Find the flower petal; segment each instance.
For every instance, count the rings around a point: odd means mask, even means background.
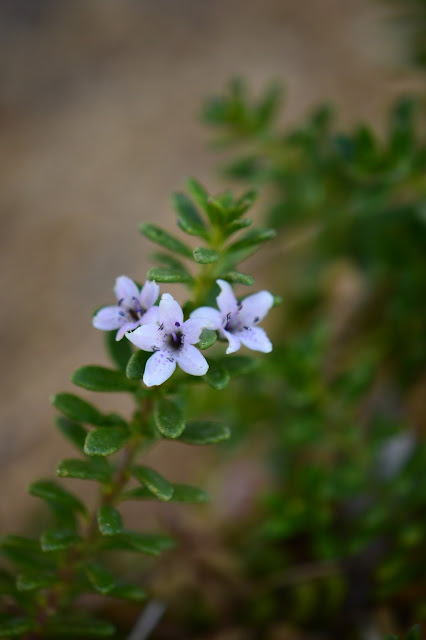
[[[273,295],[267,291],[261,291],[247,297],[242,301],[238,317],[242,325],[251,327],[261,321],[266,315],[272,306],[273,304]]]
[[[203,328],[213,328],[212,323],[208,319],[204,318],[192,318],[192,317],[184,322],[182,326],[182,332],[184,336],[185,343],[192,344],[196,344],[199,340],[201,332]]]
[[[112,330],[117,329],[123,325],[126,321],[126,318],[121,315],[122,311],[119,306],[108,306],[99,310],[92,319],[92,323],[95,328],[103,330]]]
[[[174,330],[183,323],[183,313],[180,305],[176,302],[171,294],[166,293],[162,295],[159,305],[159,322],[164,325],[165,330],[169,331]]]
[[[139,319],[138,321],[132,322],[127,322],[124,324],[122,326],[119,330],[116,335],[116,341],[118,341],[122,339],[126,332],[132,331],[133,330],[140,326],[141,321]]]
[[[235,352],[239,350],[241,346],[241,342],[239,338],[239,333],[237,335],[223,329],[222,328],[219,332],[222,337],[228,340],[229,344],[226,350],[226,354],[230,354]]]
[[[244,345],[250,349],[261,352],[268,353],[272,351],[272,345],[264,330],[258,327],[252,327],[238,332],[238,337]]]
[[[139,300],[141,305],[143,309],[148,310],[154,305],[159,295],[160,287],[155,281],[151,281],[147,280],[143,286],[141,292],[139,296]]]
[[[202,376],[208,371],[209,366],[203,355],[193,345],[188,345],[182,348],[177,357],[177,362],[180,368],[185,372],[191,375],[198,376]]]
[[[140,322],[142,325],[146,324],[155,323],[159,322],[159,309],[156,305],[147,310],[143,315]]]
[[[114,291],[118,301],[123,300],[123,305],[127,307],[134,307],[134,298],[139,299],[139,290],[136,284],[128,277],[123,275],[117,278],[115,284]]]
[[[176,360],[170,357],[166,351],[158,351],[148,359],[145,368],[143,379],[144,384],[149,387],[159,385],[166,381],[173,373],[176,368]]]
[[[200,307],[195,310],[190,314],[190,318],[201,318],[207,320],[211,323],[211,326],[206,324],[204,328],[218,329],[222,324],[222,316],[220,312],[216,309],[212,307]]]
[[[140,326],[131,333],[125,335],[126,337],[139,348],[146,351],[155,351],[156,348],[161,349],[163,345],[163,331],[159,330],[158,324],[148,324]]]
[[[218,279],[217,283],[221,289],[221,292],[217,298],[217,303],[220,310],[223,316],[225,316],[229,313],[233,314],[236,313],[238,305],[235,295],[232,288],[230,284],[224,280]]]

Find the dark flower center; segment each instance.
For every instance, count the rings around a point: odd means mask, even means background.
[[[180,349],[183,344],[183,335],[181,331],[177,330],[178,331],[171,331],[168,335],[168,346],[172,348],[172,349],[176,351]]]

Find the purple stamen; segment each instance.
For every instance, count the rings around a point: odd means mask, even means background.
[[[180,323],[179,322],[175,322],[175,326],[178,327],[180,327]]]
[[[118,302],[118,306],[121,306],[122,302],[123,304],[124,298],[121,298]]]

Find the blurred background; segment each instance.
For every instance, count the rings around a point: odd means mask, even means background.
[[[149,265],[149,245],[136,231],[142,220],[174,224],[169,198],[172,191],[182,188],[186,176],[195,175],[213,192],[227,187],[217,173],[218,157],[207,148],[208,137],[198,118],[204,97],[218,91],[235,75],[242,75],[255,91],[272,79],[283,80],[288,91],[284,125],[297,121],[314,105],[325,99],[336,104],[342,126],[366,119],[380,130],[383,116],[393,96],[422,87],[423,77],[403,61],[408,38],[395,20],[395,6],[370,0],[310,0],[302,3],[291,0],[219,0],[205,4],[197,0],[79,1],[58,3],[53,0],[4,0],[0,5],[0,124],[2,188],[0,192],[1,235],[0,272],[1,301],[0,348],[3,370],[0,392],[0,480],[4,489],[0,506],[0,533],[26,526],[36,502],[25,493],[33,477],[51,474],[58,459],[70,452],[51,425],[54,412],[47,399],[52,392],[70,389],[69,376],[81,363],[105,363],[101,336],[91,326],[92,310],[111,301],[114,279],[122,273],[141,281]],[[190,473],[183,457],[174,458],[174,480],[179,481],[202,472],[195,458]],[[154,455],[160,467],[168,452],[164,449]]]

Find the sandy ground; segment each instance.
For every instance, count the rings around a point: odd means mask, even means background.
[[[231,75],[242,74],[256,91],[272,79],[284,79],[288,89],[286,120],[292,123],[320,100],[329,99],[339,104],[344,124],[367,118],[378,123],[391,97],[417,81],[395,65],[400,44],[386,22],[387,14],[379,4],[362,0],[251,0],[221,0],[203,3],[198,0],[85,1],[33,3],[9,0],[0,6],[0,131],[2,188],[0,192],[0,281],[2,305],[0,311],[0,348],[3,374],[0,389],[0,481],[3,488],[0,504],[0,533],[22,528],[37,502],[26,495],[26,486],[35,476],[50,475],[60,457],[73,454],[52,427],[54,411],[47,400],[52,392],[71,388],[68,375],[80,364],[105,362],[100,334],[90,327],[92,309],[111,301],[114,277],[125,273],[142,281],[149,264],[149,245],[137,232],[138,223],[145,219],[173,225],[169,198],[172,191],[182,188],[186,175],[195,175],[215,191],[225,187],[216,174],[217,158],[207,147],[208,136],[197,117],[203,98],[221,90]],[[186,449],[173,455],[174,479],[182,479],[197,471],[197,459],[188,466]],[[153,456],[155,464],[168,466],[167,449]],[[107,398],[107,407],[124,406],[121,398]]]

